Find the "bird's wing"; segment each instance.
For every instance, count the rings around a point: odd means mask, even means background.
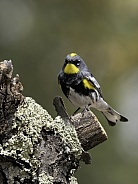
[[[97,81],[91,73],[85,73],[83,76],[85,79],[89,81],[89,83],[91,83],[94,88],[100,93],[100,94],[102,98],[102,91],[101,91],[99,83]]]

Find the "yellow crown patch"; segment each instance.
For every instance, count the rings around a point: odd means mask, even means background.
[[[71,53],[70,56],[73,57],[78,55],[75,53]]]

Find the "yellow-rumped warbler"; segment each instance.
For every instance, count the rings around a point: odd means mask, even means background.
[[[76,106],[79,107],[75,112],[81,108],[84,109],[89,109],[89,107],[92,107],[97,109],[102,112],[108,121],[109,125],[114,126],[119,121],[121,121],[125,122],[129,120],[116,111],[104,101],[100,87],[100,86],[94,77],[91,73],[83,60],[80,56],[75,53],[71,53],[66,56],[64,64],[58,76],[58,80],[61,86],[63,92],[70,102]]]

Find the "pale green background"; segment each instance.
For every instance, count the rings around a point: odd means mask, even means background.
[[[20,79],[24,87],[23,95],[32,97],[47,110],[54,118],[56,115],[52,102],[53,98],[57,95],[63,96],[60,88],[57,83],[57,76],[67,54],[71,52],[77,52],[85,61],[100,84],[105,98],[113,107],[125,115],[129,118],[129,123],[121,123],[114,127],[109,127],[105,119],[100,112],[94,111],[106,130],[109,138],[106,142],[96,147],[90,151],[92,156],[92,165],[86,165],[82,164],[76,175],[80,184],[138,184],[138,1],[136,0],[79,0],[18,0],[0,0],[0,60],[8,59],[12,59],[14,67],[14,76],[17,72],[20,76]],[[75,108],[64,98],[69,114],[73,113]]]

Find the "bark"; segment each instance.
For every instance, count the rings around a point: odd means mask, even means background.
[[[63,101],[59,96],[54,99],[54,105],[57,112],[57,117],[53,119],[48,112],[44,109],[31,98],[29,97],[25,97],[21,94],[23,87],[19,79],[19,74],[12,78],[12,73],[13,69],[12,62],[6,60],[0,63],[0,183],[3,184],[43,184],[57,184],[61,183],[68,184],[77,184],[77,179],[73,176],[79,165],[79,163],[82,159],[87,165],[91,160],[90,155],[86,152],[90,149],[106,140],[107,136],[104,130],[93,113],[89,111],[84,113],[84,116],[80,113],[70,118],[67,113]]]

